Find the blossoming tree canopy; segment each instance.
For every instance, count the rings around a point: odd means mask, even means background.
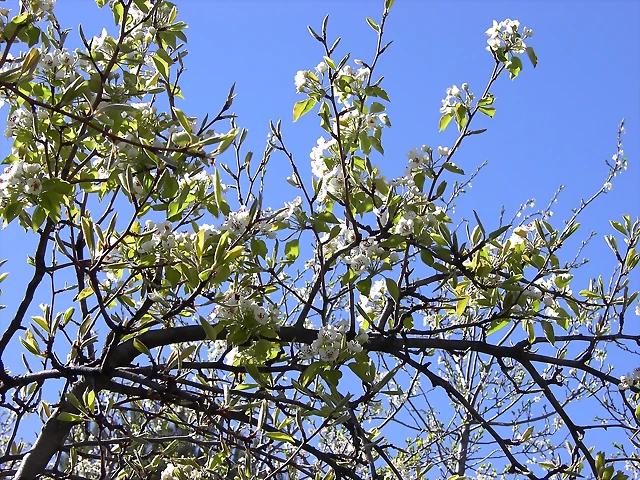
[[[279,122],[271,124],[268,142],[260,159],[243,149],[248,133],[232,110],[235,89],[205,118],[190,117],[180,82],[186,63],[186,35],[175,4],[162,0],[97,0],[98,7],[112,10],[117,33],[91,36],[80,27],[77,46],[55,13],[54,0],[28,0],[15,10],[0,9],[0,96],[7,114],[5,135],[12,146],[0,178],[0,216],[5,226],[15,223],[36,246],[25,267],[30,276],[22,297],[3,311],[0,344],[0,477],[20,479],[261,479],[576,478],[627,479],[639,471],[640,369],[614,378],[606,353],[634,350],[639,338],[630,331],[630,317],[640,311],[629,277],[640,259],[637,249],[640,221],[624,214],[613,220],[605,237],[617,266],[608,278],[583,279],[577,274],[582,248],[571,250],[582,213],[607,192],[626,166],[619,125],[616,149],[601,187],[579,204],[565,221],[553,222],[548,207],[487,229],[491,222],[456,218],[453,205],[474,177],[452,161],[469,137],[484,134],[499,104],[496,79],[532,73],[537,63],[532,31],[515,20],[495,21],[487,31],[487,63],[494,68],[482,90],[465,83],[445,90],[439,130],[458,128],[457,141],[445,146],[409,146],[403,175],[389,179],[382,167],[384,136],[393,121],[386,112],[390,101],[377,62],[389,47],[383,31],[394,0],[383,1],[381,19],[365,19],[373,31],[374,55],[365,61],[337,55],[326,17],[319,28],[308,28],[320,48],[316,67],[295,72],[293,119],[315,114],[319,120],[317,143],[309,145],[310,165],[290,152]],[[265,175],[272,156],[288,163],[287,189],[296,192],[284,205],[270,206],[263,185],[286,180]],[[615,443],[603,441],[602,428],[615,432]]]

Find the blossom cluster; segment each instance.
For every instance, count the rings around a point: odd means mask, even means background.
[[[432,149],[426,145],[422,145],[419,151],[417,147],[414,147],[406,154],[408,158],[408,165],[404,175],[408,176],[415,171],[420,169],[426,166],[432,166]]]
[[[240,209],[234,212],[230,212],[226,218],[221,228],[224,231],[229,231],[229,233],[237,235],[244,233],[247,229],[251,220],[248,210],[244,205]]]
[[[52,12],[56,2],[56,0],[31,0],[23,3],[27,4],[25,5],[30,7],[32,12],[37,14],[38,13],[50,13]]]
[[[42,187],[41,165],[19,161],[13,163],[6,167],[0,177],[0,201],[10,198],[14,194],[23,193],[29,195],[37,195],[41,193]]]
[[[313,147],[310,154],[311,162],[311,168],[313,175],[320,179],[319,188],[316,199],[317,203],[324,203],[332,196],[340,196],[344,191],[346,181],[341,165],[337,165],[328,166],[334,162],[329,149],[329,156],[324,152],[337,143],[334,139],[325,140],[322,136],[317,141],[317,145]]]
[[[310,345],[304,344],[300,350],[300,356],[304,359],[314,359],[317,355],[320,361],[331,362],[335,362],[342,352],[346,351],[350,354],[356,354],[363,351],[362,344],[366,343],[369,338],[367,333],[361,329],[354,340],[346,341],[345,335],[348,328],[348,321],[342,320],[336,325],[325,325],[320,328],[318,332],[318,337]]]
[[[395,227],[394,232],[395,233],[402,236],[408,236],[412,234],[414,230],[414,224],[417,217],[416,212],[408,210],[403,213]]]
[[[383,249],[379,246],[377,241],[374,238],[370,237],[361,241],[358,246],[354,247],[345,258],[346,263],[349,265],[356,275],[362,274],[366,269],[370,267],[372,260],[383,252]]]
[[[380,257],[385,251],[379,246],[379,242],[373,237],[368,237],[363,239],[346,254],[343,259],[350,267],[355,274],[359,275],[365,272],[372,264],[375,259]],[[342,222],[340,233],[336,236],[332,236],[330,232],[325,232],[320,238],[323,248],[324,255],[329,256],[346,246],[353,244],[356,240],[356,235],[355,231]]]
[[[518,31],[520,23],[516,20],[507,19],[501,22],[493,21],[493,25],[485,33],[489,38],[487,41],[487,51],[495,51],[502,47],[519,54],[525,52],[526,46],[522,38],[528,38],[533,36],[533,30],[524,26],[522,36]]]
[[[474,94],[469,91],[469,87],[467,83],[463,83],[460,89],[455,85],[446,89],[446,96],[442,101],[442,105],[439,112],[446,115],[449,114],[454,114],[456,105],[461,104],[465,106],[469,110],[475,97]]]
[[[171,222],[167,221],[156,223],[151,220],[147,220],[145,223],[144,235],[143,239],[138,248],[138,253],[142,255],[158,250],[167,251],[174,247],[176,243],[176,239]]]
[[[9,138],[17,135],[21,129],[31,129],[33,122],[33,114],[28,110],[24,108],[17,108],[11,113],[7,119],[6,126],[4,133],[5,137]]]
[[[204,480],[210,478],[209,474],[201,469],[195,468],[191,465],[176,465],[170,462],[161,473],[161,480]]]
[[[42,53],[39,61],[39,65],[42,71],[46,76],[51,75],[56,79],[63,79],[69,77],[73,71],[73,67],[77,59],[77,54],[69,52],[65,47],[61,49],[55,49],[45,53]]]
[[[632,372],[627,374],[620,377],[620,381],[619,386],[620,390],[625,390],[634,387],[640,387],[640,367],[636,367]]]
[[[519,226],[515,228],[512,233],[507,242],[510,250],[515,248],[520,245],[526,246],[528,239],[528,233],[535,231],[535,226],[532,222],[528,224]]]
[[[384,304],[384,296],[388,290],[384,279],[379,279],[374,281],[369,290],[368,295],[361,294],[358,302],[361,309],[363,311],[368,315],[378,308],[381,308]],[[359,314],[358,319],[361,329],[366,330],[370,321]]]
[[[243,292],[236,290],[232,288],[225,294],[223,302],[217,305],[209,315],[209,320],[216,320],[227,321],[229,320],[238,321],[244,324],[248,321],[250,323],[254,322],[259,325],[275,324],[278,318],[279,311],[274,305],[268,302],[258,301],[251,298]]]

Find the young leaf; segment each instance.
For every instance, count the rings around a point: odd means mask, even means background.
[[[305,99],[307,100],[302,100],[298,102],[294,105],[293,112],[293,121],[295,122],[302,116],[310,111],[315,105],[316,101],[312,99]]]

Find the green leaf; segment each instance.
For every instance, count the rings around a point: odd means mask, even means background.
[[[201,324],[205,334],[210,341],[215,341],[218,336],[219,331],[215,330],[222,330],[222,326],[218,323],[215,327],[210,324],[204,317],[200,317],[200,324]],[[219,326],[221,328],[215,328]]]
[[[526,52],[529,59],[531,63],[534,68],[536,67],[538,63],[538,59],[532,47],[526,47]]]
[[[370,96],[373,96],[381,98],[387,101],[390,101],[388,95],[385,90],[378,86],[370,86],[365,88],[365,93]]]
[[[497,319],[492,321],[491,326],[487,333],[487,337],[488,336],[500,330],[510,323],[511,322],[507,319]]]
[[[307,385],[313,381],[317,375],[324,367],[320,362],[314,362],[309,365],[299,377],[298,381],[303,388],[307,387]]]
[[[442,181],[438,186],[435,194],[435,198],[439,198],[443,195],[445,191],[447,186],[447,182],[446,181]]]
[[[460,318],[466,309],[470,298],[465,296],[459,299],[456,306],[456,315]]]
[[[263,435],[271,439],[276,441],[280,441],[290,443],[295,443],[295,440],[289,435],[285,433],[281,432],[268,432]]]
[[[379,32],[379,27],[373,19],[369,18],[366,19],[367,22],[371,27],[374,31]]]
[[[529,426],[521,436],[521,441],[523,442],[527,441],[533,432],[534,430],[534,426]]]
[[[365,363],[361,361],[349,363],[347,366],[364,382],[372,383],[375,378],[375,366],[369,359],[369,363]]]
[[[150,351],[143,342],[136,338],[133,339],[133,344],[136,349],[142,353],[150,357],[151,357],[151,353]]]
[[[266,244],[263,240],[257,239],[251,239],[250,246],[251,251],[253,255],[259,256],[266,259],[268,253],[268,249]]]
[[[41,206],[37,205],[34,209],[31,219],[31,222],[33,230],[36,231],[41,227],[45,220],[47,215],[45,211]]]
[[[23,62],[21,69],[21,76],[26,74],[31,75],[37,66],[38,62],[40,58],[40,51],[36,48],[32,48],[26,56]]]
[[[90,296],[94,293],[93,288],[89,286],[89,287],[84,288],[81,292],[80,291],[74,299],[74,302],[78,302]]]
[[[295,239],[286,243],[285,248],[285,255],[288,261],[292,261],[298,258],[300,252],[299,243],[299,239]]]
[[[544,333],[546,338],[547,338],[551,345],[555,345],[555,336],[553,326],[553,324],[547,321],[543,320],[541,322],[543,330]]]
[[[360,293],[364,296],[368,297],[370,293],[370,290],[372,285],[372,281],[370,277],[368,277],[356,283],[356,287]]]
[[[455,108],[456,123],[458,124],[459,131],[462,131],[467,122],[467,118],[466,116],[467,112],[467,108],[462,104],[457,104]]]
[[[395,377],[398,371],[403,366],[400,364],[386,374],[379,383],[377,383],[371,390],[369,394],[374,395],[381,391],[387,384],[391,379]]]
[[[69,422],[82,422],[85,420],[82,416],[75,414],[74,414],[67,412],[62,412],[58,415],[57,419],[60,421]]]
[[[172,109],[176,116],[180,124],[186,132],[192,133],[191,132],[191,125],[186,115],[178,108],[174,106]]]
[[[627,235],[627,232],[624,226],[619,222],[611,220],[610,223],[616,230],[624,235]]]
[[[66,87],[59,102],[59,106],[67,105],[80,95],[88,86],[89,82],[85,80],[82,76],[78,76],[71,84]]]
[[[420,257],[423,263],[428,266],[432,266],[434,262],[434,259],[431,253],[426,249],[422,249],[420,253]]]
[[[385,278],[385,282],[387,287],[387,290],[395,302],[397,303],[399,298],[399,289],[397,284],[393,279],[389,278]]]
[[[478,107],[491,105],[494,103],[495,99],[494,95],[489,94],[485,97],[484,97],[478,101],[477,105]]]
[[[478,110],[482,113],[492,118],[495,114],[496,109],[493,107],[478,107]]]
[[[302,116],[312,110],[316,103],[316,101],[312,99],[306,99],[295,103],[293,110],[293,121],[295,122]]]
[[[321,373],[321,375],[327,382],[330,386],[337,387],[339,383],[339,381],[342,377],[342,373],[341,371],[336,369],[337,370],[326,370]]]
[[[522,63],[519,57],[512,56],[511,60],[507,64],[506,68],[510,73],[510,77],[512,80],[516,78],[522,69]]]
[[[439,123],[439,131],[441,132],[445,130],[454,116],[451,112],[450,114],[446,114],[441,117]]]
[[[453,163],[449,161],[447,161],[442,165],[444,169],[445,169],[453,173],[464,175],[464,170],[463,170]]]
[[[152,55],[152,59],[158,71],[166,81],[168,81],[169,75],[169,64],[157,55]]]

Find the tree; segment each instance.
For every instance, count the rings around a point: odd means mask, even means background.
[[[32,0],[10,19],[3,10],[0,91],[9,109],[6,132],[14,145],[0,180],[0,213],[6,225],[17,222],[36,241],[30,282],[0,337],[3,430],[2,475],[22,480],[36,478],[266,478],[575,478],[624,479],[624,463],[637,470],[640,369],[618,380],[604,360],[609,349],[633,350],[638,340],[624,320],[639,309],[629,278],[639,259],[640,221],[623,215],[606,239],[618,263],[608,282],[599,277],[578,288],[574,279],[586,241],[568,254],[581,214],[610,188],[613,178],[626,167],[619,126],[616,152],[603,185],[561,225],[551,221],[548,209],[489,228],[478,218],[454,222],[453,204],[474,178],[451,161],[467,138],[486,132],[474,124],[495,114],[494,82],[502,75],[518,78],[526,58],[535,67],[538,60],[529,43],[533,32],[510,19],[487,29],[489,58],[495,66],[483,92],[474,94],[466,84],[448,89],[441,110],[440,130],[455,123],[460,136],[450,147],[411,149],[405,175],[389,181],[374,161],[384,153],[382,136],[392,122],[386,112],[389,99],[376,66],[389,45],[382,38],[393,0],[386,0],[381,20],[366,19],[377,36],[375,55],[369,61],[337,59],[325,18],[320,29],[308,28],[321,47],[323,59],[314,69],[298,71],[294,84],[302,99],[293,106],[293,120],[315,111],[324,135],[312,149],[311,180],[287,147],[278,121],[260,160],[242,148],[248,132],[238,127],[232,109],[234,87],[216,114],[197,120],[178,108],[187,39],[175,5],[166,1],[116,0],[108,3],[120,33],[87,39],[80,27],[82,47],[71,52],[50,0]],[[282,207],[270,208],[262,190],[272,154],[285,159],[292,170],[287,180],[301,195]],[[38,437],[20,440],[24,425],[35,412],[43,421]],[[24,369],[17,373],[7,370],[7,357],[22,348]],[[597,438],[604,428],[617,432],[613,447]]]

